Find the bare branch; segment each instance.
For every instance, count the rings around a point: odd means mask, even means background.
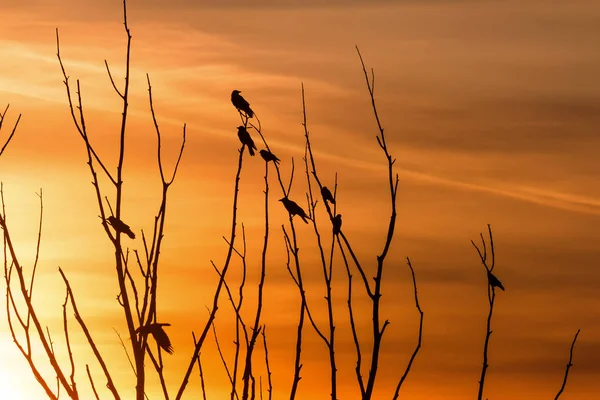
[[[564,378],[560,389],[555,397],[555,400],[558,400],[559,398],[562,394],[565,388],[567,381],[570,369],[573,365],[572,362],[573,356],[573,352],[576,341],[580,332],[579,328],[575,335],[569,351],[569,360],[567,364],[566,365]]]
[[[418,338],[417,344],[413,352],[406,368],[396,388],[393,399],[394,400],[398,399],[399,392],[407,376],[411,369],[413,363],[421,347],[422,341],[423,328],[423,324],[424,314],[420,307],[418,297],[417,287],[415,274],[410,260],[407,256],[407,263],[409,267],[411,272],[414,292],[415,301],[415,305],[420,315],[419,329]]]
[[[96,400],[100,400],[100,399],[96,390],[95,385],[90,372],[89,366],[90,365],[86,364],[86,371],[90,384]]]
[[[302,83],[302,94],[303,124],[305,135],[305,154],[304,158],[305,166],[305,171],[308,187],[308,195],[313,227],[317,240],[325,287],[325,298],[327,307],[328,325],[329,332],[327,338],[318,328],[313,319],[307,303],[307,311],[311,324],[319,336],[321,337],[328,349],[331,375],[331,391],[330,395],[332,400],[337,400],[337,370],[335,354],[335,324],[333,312],[332,293],[332,272],[333,256],[335,241],[335,235],[332,230],[332,242],[329,260],[329,266],[325,258],[325,253],[317,223],[316,210],[316,206],[317,202],[313,196],[311,181],[311,174],[309,170],[309,158],[312,170],[312,174],[319,187],[319,193],[322,193],[323,187],[317,175],[315,161],[312,152],[307,123],[307,116],[304,86]],[[335,215],[335,207],[333,213],[331,210],[327,200],[323,199],[329,218],[332,222]]]
[[[487,370],[489,366],[488,363],[488,352],[490,339],[491,333],[492,335],[491,325],[496,295],[495,288],[490,277],[491,275],[491,271],[495,264],[495,254],[491,227],[488,223],[488,232],[492,258],[490,267],[487,256],[487,245],[482,233],[480,235],[483,250],[481,249],[472,241],[471,242],[476,249],[480,258],[482,264],[486,271],[489,309],[486,325],[486,334],[484,343],[482,368],[479,383],[478,396],[478,400],[482,400]]]
[[[16,131],[21,118],[21,114],[19,114],[19,115],[11,132],[11,133],[2,147],[0,151],[0,155],[1,157],[6,148],[13,138]],[[6,107],[4,112],[0,114],[0,130],[1,130],[5,117],[6,114],[10,105],[9,103]]]
[[[269,394],[268,399],[271,400],[272,398],[272,393],[273,389],[271,376],[272,376],[269,363],[268,350],[266,334],[266,326],[263,326],[261,333],[263,337],[263,344],[265,355],[265,362],[267,371],[268,383],[268,387],[267,391]]]
[[[75,378],[75,365],[74,361],[69,337],[68,322],[67,314],[66,309],[70,294],[68,290],[66,292],[65,299],[63,305],[63,328],[65,336],[65,342],[68,354],[70,366],[71,366],[71,372],[70,376],[71,386],[72,387],[76,397],[78,397],[77,392]]]
[[[219,355],[226,372],[229,380],[233,387],[233,378],[227,363],[221,349],[219,342],[215,324],[213,320],[212,327],[212,329],[213,335],[217,349]]]
[[[395,161],[389,152],[383,127],[382,127],[378,113],[374,93],[374,72],[371,68],[371,79],[370,79],[364,62],[358,46],[355,46],[360,60],[371,102],[371,107],[375,117],[379,134],[376,135],[377,141],[384,153],[387,160],[388,168],[388,182],[390,194],[390,203],[391,207],[386,239],[382,251],[377,257],[377,272],[374,278],[375,282],[375,286],[371,296],[372,304],[372,326],[373,346],[371,354],[371,360],[368,380],[366,385],[364,398],[369,399],[372,397],[378,367],[382,338],[389,321],[386,320],[380,328],[380,301],[382,294],[381,284],[383,279],[384,265],[385,260],[391,245],[395,230],[397,213],[396,206],[396,202],[398,182],[398,175],[394,173],[393,165]]]
[[[201,385],[203,400],[207,400],[206,394],[205,383],[202,365],[201,360],[201,354],[199,353],[197,358],[197,362],[199,371],[199,375],[201,383]],[[192,332],[193,342],[195,347],[197,345],[197,341],[194,332]]]

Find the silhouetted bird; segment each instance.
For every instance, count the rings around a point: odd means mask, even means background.
[[[488,270],[488,280],[489,284],[493,287],[497,287],[501,289],[503,291],[505,291],[505,289],[500,280],[494,275],[490,272]]]
[[[276,164],[280,163],[280,159],[272,153],[269,151],[265,149],[263,149],[259,152],[261,156],[266,162],[272,161]]]
[[[255,154],[254,150],[258,149],[257,148],[249,133],[244,126],[239,126],[238,129],[238,136],[241,143],[246,145],[251,156],[254,156]]]
[[[128,235],[131,239],[135,239],[135,235],[132,231],[129,226],[120,220],[113,216],[108,216],[107,220],[111,226],[112,225],[115,230],[115,231],[123,233]]]
[[[135,332],[145,336],[151,333],[158,345],[165,351],[169,354],[173,354],[173,348],[169,338],[166,333],[163,329],[163,326],[170,326],[170,323],[153,323],[145,326],[142,326],[136,329]]]
[[[297,215],[301,217],[304,222],[308,224],[307,218],[308,219],[310,219],[305,212],[298,204],[293,201],[289,199],[285,197],[279,200],[280,201],[281,201],[286,209],[292,216]]]
[[[333,227],[333,234],[335,235],[339,234],[341,229],[342,223],[342,216],[341,214],[337,214],[333,219],[332,221]]]
[[[254,114],[253,110],[251,109],[249,103],[239,94],[242,93],[238,90],[233,90],[231,96],[231,100],[232,104],[236,107],[236,109],[243,111],[249,118],[252,118]]]
[[[324,201],[328,201],[332,204],[336,204],[335,200],[330,190],[325,186],[323,186],[321,190],[321,193]]]

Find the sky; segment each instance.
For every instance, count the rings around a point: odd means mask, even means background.
[[[240,118],[230,102],[230,91],[238,88],[256,111],[269,144],[281,160],[283,179],[289,179],[292,157],[296,168],[291,198],[305,205],[304,143],[301,84],[305,87],[308,125],[321,179],[331,187],[338,178],[337,198],[345,232],[370,272],[384,243],[389,212],[385,157],[375,141],[377,130],[355,45],[359,46],[367,65],[374,68],[377,106],[399,177],[398,222],[383,282],[383,315],[391,322],[384,337],[377,396],[389,399],[416,343],[418,320],[406,258],[410,257],[416,273],[419,297],[425,315],[423,346],[401,393],[409,399],[463,399],[477,394],[487,310],[486,274],[471,243],[492,224],[496,249],[496,273],[507,289],[497,294],[485,397],[537,400],[554,396],[561,385],[574,333],[581,328],[564,399],[592,400],[599,396],[600,358],[600,197],[598,150],[600,146],[600,5],[593,1],[268,1],[129,1],[128,23],[132,31],[132,83],[124,179],[124,219],[137,232],[150,230],[160,201],[160,182],[156,160],[156,139],[150,115],[145,73],[150,75],[167,170],[174,166],[184,122],[187,127],[187,141],[178,176],[171,190],[161,268],[159,314],[166,322],[176,352],[165,360],[169,387],[178,387],[192,350],[191,332],[202,330],[218,277],[209,262],[222,265],[228,247],[222,238],[230,229],[233,186],[240,143],[235,132]],[[59,28],[62,58],[72,82],[80,78],[88,128],[93,145],[110,166],[116,163],[121,106],[103,67],[106,59],[119,86],[123,81],[125,42],[120,1],[3,0],[0,6],[0,109],[11,103],[0,137],[4,140],[19,114],[23,114],[16,136],[0,159],[0,172],[11,233],[26,269],[32,266],[37,232],[40,187],[44,198],[43,236],[34,299],[44,324],[48,326],[58,352],[64,356],[61,315],[64,292],[58,266],[69,276],[82,313],[99,342],[125,398],[132,395],[134,380],[117,333],[127,342],[127,330],[119,307],[111,247],[100,225],[83,142],[72,124],[56,51],[55,28]],[[277,183],[270,174],[271,235],[264,312],[276,398],[289,395],[299,300],[297,289],[285,269],[285,249],[280,226],[288,223]],[[241,179],[239,221],[244,223],[248,240],[248,316],[252,315],[263,234],[264,164],[259,157],[246,157]],[[354,349],[348,326],[345,273],[338,252],[333,270],[340,399],[357,398]],[[0,331],[0,398],[37,399],[41,393],[26,363],[14,347],[6,322],[6,300],[2,295]],[[310,326],[306,327],[299,398],[329,399],[327,352]],[[325,324],[324,288],[313,229],[295,220],[309,302],[318,321]],[[212,399],[229,394],[227,379],[212,339],[202,354]],[[82,335],[71,320],[80,389],[89,396],[84,365],[95,367]],[[220,343],[231,360],[234,317],[224,298],[217,319]],[[367,344],[371,314],[357,285],[356,304],[362,338]],[[198,394],[200,384],[195,370],[187,399]],[[148,398],[162,398],[156,381],[149,383]],[[322,204],[317,207],[320,228],[329,231]],[[234,259],[232,282],[239,278],[240,262]],[[140,238],[127,242],[131,249],[143,249]]]

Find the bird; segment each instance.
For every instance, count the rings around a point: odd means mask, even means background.
[[[257,148],[249,133],[245,127],[243,126],[238,126],[238,135],[240,142],[248,147],[248,150],[251,156],[254,156],[255,154],[254,150],[258,149]]]
[[[253,110],[250,107],[249,103],[240,95],[241,91],[237,90],[233,90],[231,96],[231,101],[238,111],[242,111],[250,118],[252,118],[254,114]]]
[[[308,224],[307,218],[308,219],[310,219],[305,212],[298,204],[291,200],[290,200],[286,197],[285,197],[278,200],[281,201],[286,209],[292,216],[296,215],[300,216],[305,223]]]
[[[113,216],[108,216],[107,221],[114,227],[115,231],[123,233],[128,235],[131,239],[135,239],[135,235],[132,231],[129,226],[120,220]]]
[[[332,204],[336,204],[335,200],[330,190],[325,186],[323,186],[321,190],[321,192],[323,199],[325,202],[328,201]]]
[[[342,216],[341,214],[337,214],[332,220],[333,228],[333,234],[336,235],[340,233],[342,224]]]
[[[503,291],[505,291],[505,289],[500,280],[493,274],[489,271],[488,272],[488,282],[490,286],[499,288]]]
[[[263,149],[259,152],[261,156],[266,162],[272,161],[276,164],[279,164],[280,160],[278,157],[268,150],[264,149]]]
[[[169,354],[173,354],[173,348],[169,338],[163,328],[163,326],[170,326],[170,323],[152,323],[147,325],[138,327],[135,331],[137,333],[146,336],[151,333],[160,348]]]

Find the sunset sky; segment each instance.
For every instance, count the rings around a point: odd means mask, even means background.
[[[239,89],[259,116],[265,136],[280,160],[284,180],[289,179],[292,156],[297,167],[291,198],[305,206],[304,141],[300,84],[304,83],[310,132],[321,179],[331,188],[338,173],[338,211],[344,215],[344,231],[371,272],[384,242],[389,214],[386,160],[376,141],[377,130],[355,45],[376,75],[375,91],[380,115],[400,179],[397,228],[383,283],[383,316],[391,322],[385,334],[376,398],[390,399],[416,343],[418,318],[405,257],[409,256],[415,269],[425,321],[423,345],[401,394],[408,400],[476,399],[488,305],[485,272],[470,241],[493,225],[498,275],[507,290],[497,294],[485,398],[522,400],[553,399],[562,381],[574,333],[581,329],[564,399],[589,400],[600,397],[600,65],[600,4],[596,1],[516,1],[307,0],[301,1],[129,0],[128,15],[133,37],[131,103],[126,152],[123,218],[139,236],[123,242],[142,252],[141,230],[150,232],[160,199],[160,181],[156,160],[156,138],[149,110],[145,73],[152,79],[154,104],[162,131],[166,169],[173,168],[184,122],[187,126],[187,143],[177,178],[171,190],[162,259],[159,316],[165,322],[176,352],[166,359],[166,377],[174,395],[193,351],[191,332],[203,329],[217,278],[210,261],[221,267],[228,247],[221,237],[229,234],[234,177],[240,144],[235,130],[241,119],[229,100],[232,89]],[[60,265],[70,279],[81,310],[110,365],[123,398],[133,398],[135,380],[115,329],[128,344],[128,332],[118,303],[113,251],[100,223],[84,145],[71,120],[56,51],[55,28],[59,28],[63,61],[72,81],[80,78],[89,134],[100,155],[115,170],[121,106],[106,74],[104,59],[111,65],[117,84],[122,86],[126,38],[120,0],[1,0],[0,5],[0,112],[11,103],[0,137],[2,144],[20,113],[22,118],[16,136],[0,159],[9,227],[25,268],[32,266],[37,235],[40,187],[44,197],[43,239],[33,299],[59,353],[63,355],[62,311],[65,289],[57,269]],[[270,174],[271,233],[264,313],[276,399],[289,397],[300,295],[286,270],[281,224],[288,224],[279,186]],[[259,157],[244,157],[238,222],[244,223],[248,240],[248,319],[252,316],[264,229],[264,161]],[[0,399],[38,399],[43,393],[12,341],[6,321],[6,297],[0,300]],[[345,271],[338,251],[334,271],[340,400],[360,398],[354,372],[355,352],[347,323]],[[329,368],[326,347],[307,324],[298,399],[329,399]],[[326,323],[323,279],[312,226],[295,220],[309,301],[319,323]],[[229,385],[211,337],[202,353],[210,399],[229,398]],[[71,324],[82,399],[92,398],[85,374],[85,363],[99,373],[74,319]],[[216,326],[227,357],[231,360],[233,316],[223,296]],[[355,278],[360,332],[367,344],[371,319],[363,291]],[[200,383],[194,370],[187,398],[198,398]],[[163,398],[152,372],[148,398]],[[318,216],[323,232],[331,232],[321,204]],[[240,261],[234,258],[232,279],[239,277]],[[102,399],[110,394],[99,380]],[[52,386],[56,377],[44,367]]]

